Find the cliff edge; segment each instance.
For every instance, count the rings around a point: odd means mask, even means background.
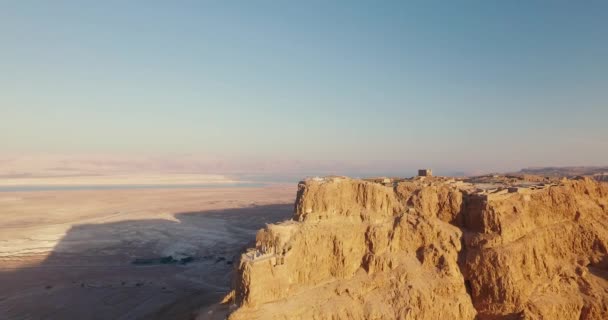
[[[256,246],[241,256],[234,282],[233,304],[237,307],[229,319],[568,319],[607,319],[608,312],[608,185],[586,178],[556,181],[521,181],[489,178],[483,181],[466,181],[437,177],[420,177],[412,179],[359,180],[341,177],[307,179],[299,184],[293,219],[282,223],[269,225],[257,233]]]

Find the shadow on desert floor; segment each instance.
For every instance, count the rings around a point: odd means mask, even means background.
[[[55,247],[45,260],[36,265],[12,270],[0,270],[0,319],[138,319],[142,318],[189,319],[199,307],[217,302],[228,291],[234,263],[241,252],[255,240],[255,232],[266,224],[290,219],[293,209],[293,204],[272,204],[252,207],[175,214],[175,221],[157,219],[149,220],[133,220],[99,224],[86,224],[73,226]]]

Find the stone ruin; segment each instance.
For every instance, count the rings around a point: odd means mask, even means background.
[[[432,169],[419,169],[418,172],[418,176],[424,177],[428,177],[432,176]]]

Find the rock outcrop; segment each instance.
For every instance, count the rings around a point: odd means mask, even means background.
[[[234,283],[234,302],[237,307],[229,319],[571,319],[608,319],[608,185],[588,179],[566,180],[556,183],[522,187],[512,186],[485,187],[445,178],[421,178],[382,183],[338,177],[310,179],[300,183],[293,220],[269,226],[257,233],[256,247],[242,255]]]
[[[493,319],[500,316],[518,319],[608,319],[608,246],[608,185],[587,179],[563,181],[560,185],[529,193],[516,193],[486,201],[480,205],[479,217],[470,223],[463,226],[465,231],[466,255],[463,272],[471,288],[471,295],[481,318]]]

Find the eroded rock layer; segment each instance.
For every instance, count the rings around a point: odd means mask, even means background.
[[[377,182],[335,177],[310,179],[300,183],[293,220],[269,226],[257,233],[256,246],[241,257],[235,281],[234,302],[238,308],[229,319],[476,319],[608,319],[608,186],[590,179],[566,180],[555,183],[489,186],[443,178],[423,178]]]

